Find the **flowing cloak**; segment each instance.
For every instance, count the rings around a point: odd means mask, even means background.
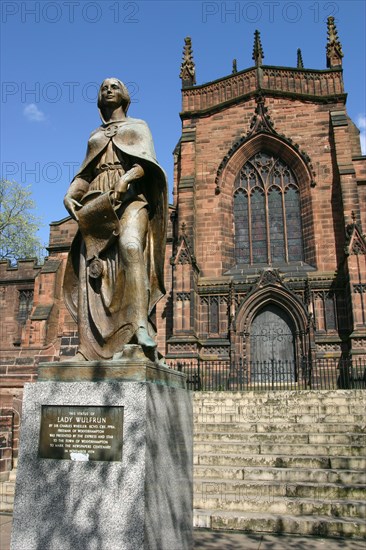
[[[141,186],[149,208],[149,223],[146,248],[148,255],[146,262],[150,287],[148,310],[149,315],[154,306],[165,293],[164,282],[164,266],[167,218],[168,213],[167,194],[167,179],[164,171],[157,162],[151,133],[146,123],[141,120],[128,117],[122,121],[114,122],[102,125],[94,131],[89,138],[86,157],[74,179],[73,182],[79,178],[83,179],[83,174],[93,170],[93,166],[102,152],[111,140],[118,149],[134,163],[140,164],[144,170],[144,176],[138,181]],[[64,279],[64,297],[65,303],[74,320],[78,323],[78,308],[80,256],[82,241],[81,233],[78,231],[73,241],[67,262]],[[115,327],[116,332],[122,327]]]

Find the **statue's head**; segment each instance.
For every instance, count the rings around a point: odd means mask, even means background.
[[[100,111],[103,121],[104,119],[103,111],[107,107],[122,107],[125,114],[126,114],[131,101],[127,87],[119,80],[116,78],[106,78],[102,83],[99,90],[98,95],[98,107]]]

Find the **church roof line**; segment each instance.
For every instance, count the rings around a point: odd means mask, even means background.
[[[195,75],[195,65],[193,59],[191,38],[186,36],[180,75],[182,81],[183,105],[183,111],[186,110],[184,104],[185,96],[189,95],[210,92],[209,88],[237,82],[241,78],[247,75],[252,76],[252,81],[245,82],[245,93],[253,89],[253,81],[255,81],[255,87],[259,90],[267,89],[305,94],[315,96],[329,96],[343,94],[342,58],[343,53],[334,18],[330,16],[327,20],[326,69],[304,68],[301,48],[297,48],[297,67],[292,67],[273,65],[263,65],[264,54],[259,30],[255,31],[252,57],[254,65],[238,72],[236,59],[233,60],[232,73],[214,80],[197,85]],[[328,81],[329,75],[337,75],[338,82],[334,81],[330,86]],[[322,78],[321,82],[315,83],[310,81]],[[244,89],[240,93],[235,95],[243,95]],[[292,79],[294,80],[289,83],[284,82]],[[232,97],[232,90],[228,92]],[[281,80],[281,76],[287,77]],[[224,97],[224,101],[229,98]]]
[[[292,68],[263,65],[241,71],[202,85],[183,88],[182,93],[182,110],[181,117],[188,116],[188,113],[202,115],[218,110],[259,93],[272,96],[283,96],[318,102],[324,102],[345,101],[346,97],[344,91],[342,67],[319,70]]]
[[[312,73],[323,74],[342,73],[343,69],[340,66],[323,69],[302,68],[290,66],[268,65],[261,65],[261,70],[271,69],[275,70],[292,71],[296,73]],[[204,88],[213,84],[219,83],[223,81],[229,80],[242,74],[257,70],[257,66],[252,66],[213,80],[200,84],[185,87],[183,91],[190,90],[198,90]]]
[[[308,94],[300,94],[289,92],[270,90],[263,88],[256,88],[247,93],[229,100],[214,105],[203,109],[186,109],[180,112],[180,116],[181,120],[188,119],[194,117],[205,117],[218,112],[240,102],[255,98],[260,93],[267,97],[282,98],[289,98],[302,101],[324,104],[338,102],[346,103],[347,95],[346,93],[342,93],[334,95],[320,96]]]

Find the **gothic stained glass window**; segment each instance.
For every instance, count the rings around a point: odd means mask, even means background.
[[[247,193],[240,189],[234,194],[234,211],[236,235],[235,245],[236,249],[236,257],[241,259],[241,263],[249,263],[250,259],[249,246],[249,237],[248,214],[248,198]]]
[[[24,325],[26,322],[33,306],[33,290],[19,290],[19,307],[18,314],[17,318],[20,325]]]
[[[325,315],[327,332],[329,330],[336,330],[337,327],[336,322],[336,312],[334,296],[333,294],[327,294],[325,297]]]
[[[275,187],[270,189],[268,196],[269,229],[271,249],[271,255],[272,261],[285,261],[284,235],[283,210],[282,205],[282,197],[281,190]]]
[[[285,198],[286,220],[288,240],[288,255],[290,261],[299,261],[303,259],[302,231],[301,230],[301,216],[299,198],[299,191],[295,188],[288,188],[285,193]]]
[[[234,194],[235,257],[237,264],[259,264],[286,263],[304,260],[299,188],[295,177],[291,170],[281,159],[266,152],[255,154],[243,167],[236,180]]]
[[[211,297],[209,307],[210,307],[209,326],[211,335],[212,334],[217,334],[219,331],[219,301],[217,297]]]
[[[265,208],[265,196],[261,190],[255,189],[251,196],[251,225],[253,238],[252,239],[252,249],[253,263],[265,263],[267,259],[267,246],[266,223],[265,217],[263,215]]]

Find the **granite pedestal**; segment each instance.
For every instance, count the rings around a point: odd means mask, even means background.
[[[185,378],[182,374],[146,361],[144,366],[113,361],[100,363],[76,363],[44,364],[40,366],[38,383],[25,385],[11,550],[183,550],[192,548],[192,410],[191,395],[185,388]],[[39,451],[42,406],[79,407],[123,407],[122,458],[113,461],[77,460],[40,458]]]

